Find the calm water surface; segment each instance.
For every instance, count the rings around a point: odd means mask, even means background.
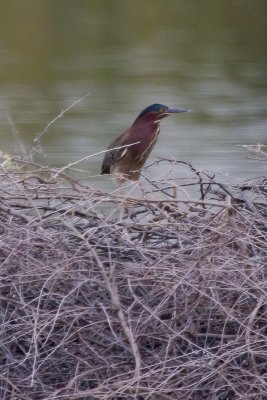
[[[190,160],[196,167],[230,175],[239,179],[266,174],[267,164],[255,160],[239,145],[246,144],[267,143],[267,4],[265,0],[202,1],[148,0],[139,1],[111,0],[91,1],[10,0],[1,4],[0,23],[0,121],[1,151],[13,154],[29,146],[34,136],[39,132],[64,109],[89,92],[89,96],[75,106],[53,124],[42,140],[43,151],[46,156],[45,162],[58,166],[72,162],[105,149],[114,136],[129,126],[138,113],[149,104],[159,102],[174,106],[193,109],[192,113],[173,116],[165,120],[162,124],[160,139],[152,154],[151,161],[157,157],[174,157],[180,160]],[[97,187],[110,187],[109,178],[98,176],[102,158],[99,154],[76,166],[87,171],[89,183]],[[156,176],[164,173],[164,166],[153,169],[151,173]],[[16,128],[21,138],[20,145],[13,134],[12,123]]]

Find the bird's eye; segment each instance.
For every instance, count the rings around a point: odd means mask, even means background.
[[[164,108],[160,108],[159,111],[161,113],[165,112],[165,109]]]

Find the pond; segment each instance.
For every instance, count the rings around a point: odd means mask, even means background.
[[[191,113],[172,116],[162,122],[160,138],[152,153],[150,162],[159,157],[173,158],[193,163],[197,168],[212,171],[238,179],[266,175],[267,163],[258,161],[240,145],[267,143],[267,30],[266,17],[267,9],[265,0],[198,1],[155,0],[151,1],[95,0],[58,1],[46,0],[11,0],[1,5],[0,26],[0,116],[1,151],[10,154],[24,153],[30,145],[33,138],[45,128],[48,123],[77,100],[82,98],[52,124],[42,138],[42,153],[37,156],[50,165],[61,166],[100,152],[105,149],[112,139],[131,124],[138,113],[148,105],[157,102],[172,106],[193,109]],[[109,177],[99,175],[102,158],[101,153],[75,166],[88,172],[87,177],[89,183],[101,188],[112,187]],[[155,175],[165,173],[159,167],[151,172]]]

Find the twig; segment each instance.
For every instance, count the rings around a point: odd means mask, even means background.
[[[173,203],[192,204],[204,205],[208,206],[225,208],[227,209],[232,208],[232,206],[226,203],[222,202],[205,201],[192,199],[193,200],[185,200],[173,198],[174,199],[157,199],[159,200],[148,199],[133,197],[126,196],[116,195],[116,198],[121,199],[125,199],[126,201],[130,201],[134,203],[139,203],[143,204],[147,203],[156,204]]]
[[[22,157],[23,160],[34,148],[37,143],[39,143],[41,138],[57,120],[63,117],[63,115],[77,104],[84,100],[86,98],[91,94],[89,93],[87,93],[87,94],[80,98],[76,100],[69,106],[60,112],[53,120],[49,122],[43,130],[39,133],[37,133],[37,134],[33,140],[33,144],[30,147]]]
[[[18,146],[19,144],[21,154],[23,154],[25,151],[25,147],[21,140],[20,135],[9,113],[7,113],[7,118],[11,128],[15,141],[15,145]],[[18,149],[14,150],[17,151],[17,150]]]
[[[91,247],[91,251],[98,265],[102,272],[105,283],[111,298],[112,304],[114,309],[117,314],[119,320],[124,333],[130,343],[135,360],[135,368],[134,379],[138,378],[140,373],[141,365],[141,356],[136,342],[133,334],[124,317],[123,311],[122,310],[122,306],[120,301],[118,287],[114,279],[112,283],[111,283],[110,279],[107,275],[102,263],[94,249]]]
[[[99,155],[105,153],[124,148],[130,147],[139,143],[140,142],[136,142],[128,145],[118,146],[120,147],[115,147],[111,149],[104,150],[90,155],[83,157],[83,158],[71,163],[70,163],[63,167],[58,170],[53,177],[53,178],[57,178],[59,174],[61,174],[67,169],[74,166],[75,165],[91,158]]]

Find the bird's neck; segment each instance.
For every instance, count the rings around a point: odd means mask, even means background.
[[[138,118],[134,121],[133,126],[138,127],[146,126],[146,129],[150,129],[155,130],[153,129],[158,129],[161,121],[161,119],[159,116],[156,120],[154,115],[147,114],[141,118]]]
[[[134,121],[133,126],[132,124],[132,129],[135,133],[135,137],[139,140],[144,140],[144,138],[150,138],[150,139],[159,137],[158,136],[160,131],[160,120],[150,119],[146,118],[145,120],[143,119],[138,121],[138,120]]]

